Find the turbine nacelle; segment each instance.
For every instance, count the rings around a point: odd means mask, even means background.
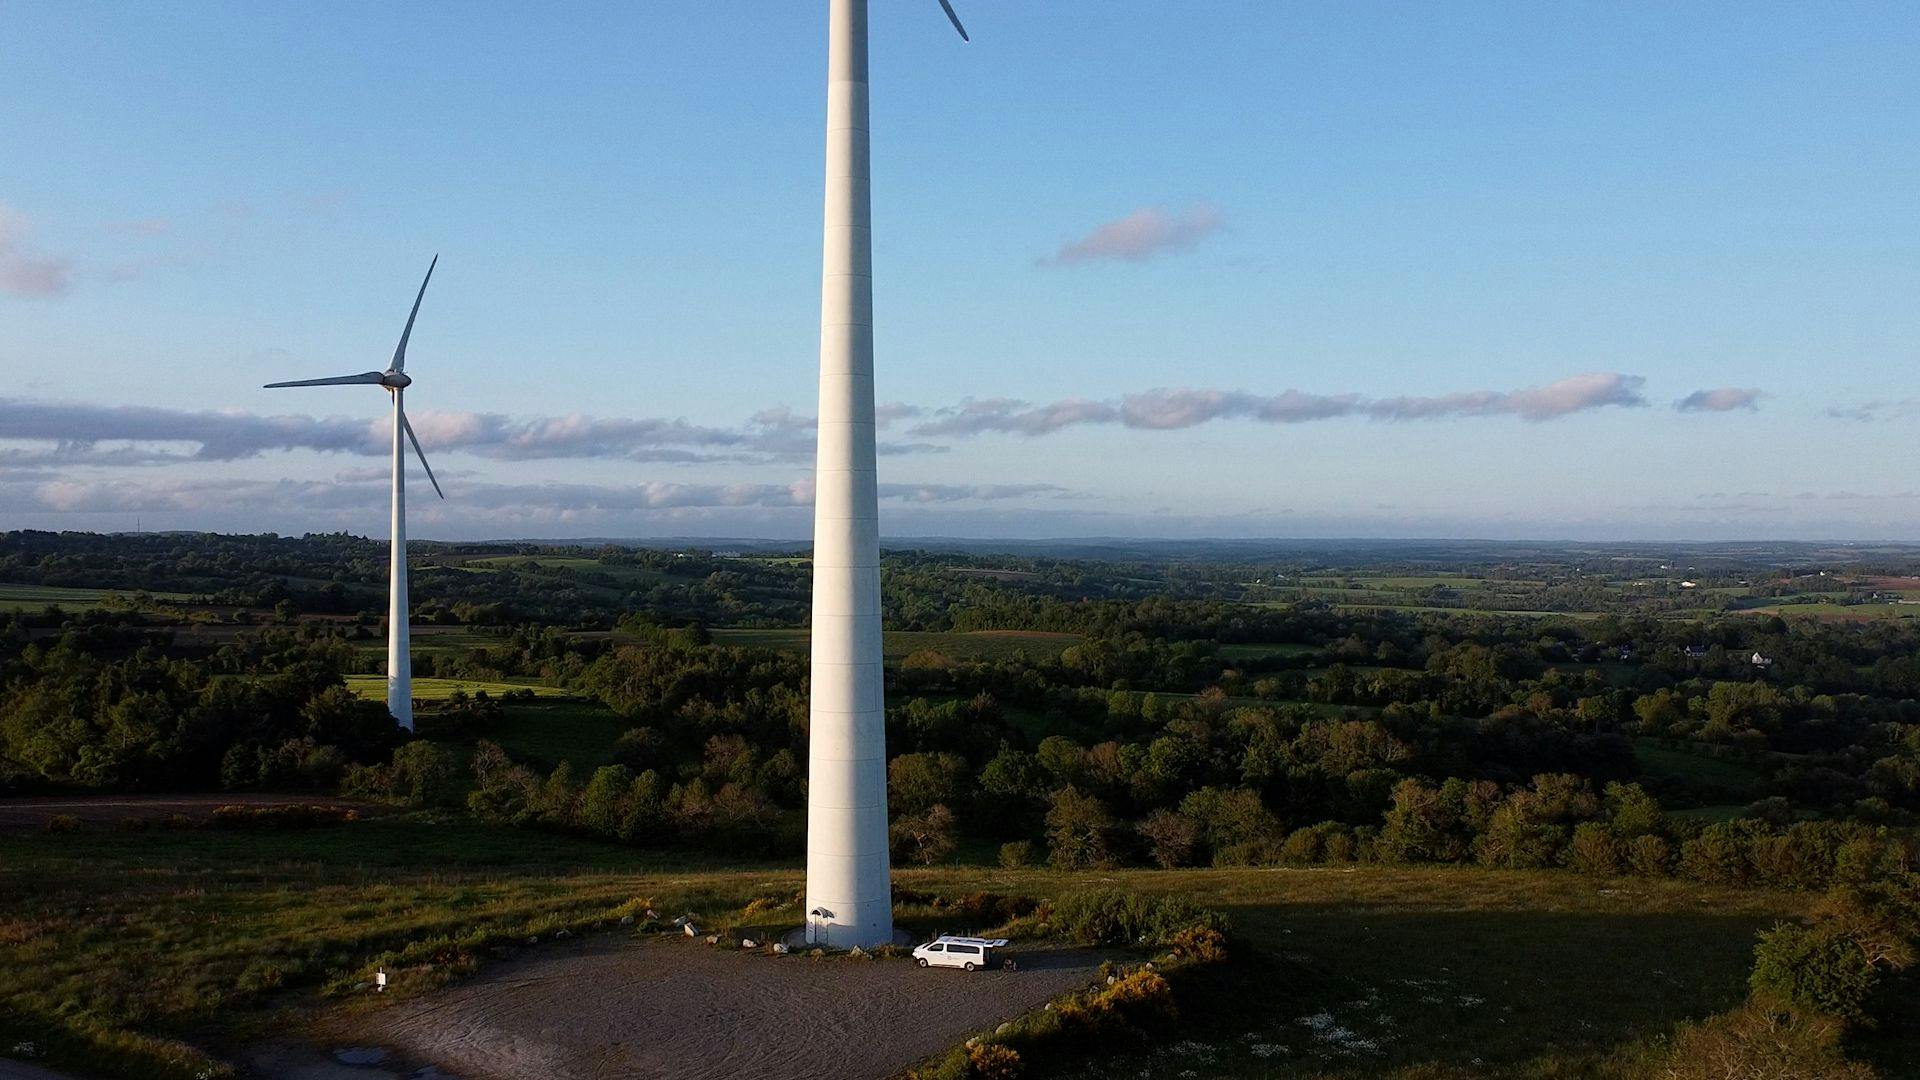
[[[388,369],[341,376],[266,384],[266,388],[278,388],[347,385],[375,385],[383,387],[396,396],[395,421],[400,430],[411,443],[420,462],[437,494],[445,498],[425,458],[417,438],[398,400],[399,393],[412,384],[413,380],[403,370],[410,336],[426,287],[437,264],[436,254],[420,287]]]

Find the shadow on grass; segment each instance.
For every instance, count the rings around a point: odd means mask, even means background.
[[[1221,1044],[1285,1045],[1290,1069],[1269,1058],[1219,1061],[1220,1075],[1285,1073],[1310,1064],[1317,1069],[1371,1076],[1385,1069],[1436,1066],[1530,1075],[1560,1067],[1580,1072],[1670,1032],[1677,1023],[1733,1007],[1745,998],[1754,934],[1772,919],[1711,913],[1510,911],[1406,913],[1307,903],[1233,909],[1247,957],[1183,995],[1185,1020]]]

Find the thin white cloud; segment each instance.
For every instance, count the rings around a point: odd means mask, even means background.
[[[1675,402],[1675,409],[1684,412],[1704,412],[1757,411],[1759,399],[1766,395],[1758,389],[1731,387],[1698,390]]]
[[[95,465],[169,464],[246,459],[271,451],[298,450],[375,455],[388,452],[391,426],[384,414],[366,418],[263,415],[234,411],[192,411],[146,406],[111,406],[0,398],[0,440],[44,443],[45,447],[0,449],[0,462],[17,467],[44,464]],[[579,414],[529,418],[461,411],[420,411],[409,416],[424,446],[430,450],[468,453],[497,460],[608,459],[655,462],[759,462],[803,460],[815,452],[814,420],[784,407],[761,410],[739,427],[716,427],[663,418],[605,418]],[[941,452],[945,447],[924,443],[882,443],[881,453]]]
[[[0,511],[76,514],[276,512],[292,505],[312,513],[377,514],[390,495],[384,470],[350,470],[327,480],[217,478],[166,480],[48,478],[41,474],[0,475]],[[422,510],[463,514],[506,512],[522,515],[608,514],[706,508],[804,508],[812,505],[813,485],[809,478],[786,483],[723,484],[654,482],[630,485],[468,483],[451,487],[447,503],[425,502]],[[1049,484],[895,484],[879,485],[881,500],[918,504],[967,504],[1070,497],[1068,490]]]
[[[1144,262],[1164,254],[1188,250],[1221,227],[1223,218],[1218,208],[1206,203],[1196,203],[1176,211],[1157,206],[1141,208],[1121,218],[1101,224],[1081,238],[1065,243],[1052,255],[1039,260],[1042,266],[1069,266],[1101,261]]]
[[[1503,416],[1541,422],[1596,409],[1645,405],[1639,376],[1597,372],[1524,389],[1369,399],[1357,394],[1320,395],[1292,389],[1270,396],[1235,390],[1163,387],[1108,400],[1069,398],[1038,405],[1011,398],[971,399],[941,409],[888,405],[888,417],[920,419],[907,430],[920,441],[881,442],[879,452],[892,455],[948,453],[947,441],[991,433],[1041,436],[1081,426],[1110,425],[1149,431],[1184,429],[1223,419],[1287,425],[1353,416],[1387,422]],[[378,456],[390,450],[390,421],[384,413],[361,417],[185,410],[148,406],[113,406],[0,397],[0,468],[159,466],[251,459],[271,452],[298,451]],[[464,411],[420,411],[410,418],[429,453],[462,453],[496,461],[613,460],[658,463],[772,463],[805,461],[815,452],[815,420],[784,406],[760,410],[738,426],[701,425],[677,418],[565,416],[523,417]]]
[[[930,418],[912,429],[914,434],[931,437],[961,437],[993,432],[1038,436],[1082,425],[1119,424],[1129,428],[1153,430],[1185,429],[1216,420],[1245,419],[1266,423],[1291,424],[1353,416],[1383,421],[1401,421],[1510,415],[1537,423],[1600,408],[1645,406],[1642,377],[1617,373],[1591,373],[1573,376],[1547,385],[1510,391],[1476,391],[1442,395],[1368,399],[1356,394],[1323,395],[1291,390],[1273,395],[1190,388],[1161,388],[1106,401],[1072,398],[1038,406],[1012,398],[971,400],[930,413]]]

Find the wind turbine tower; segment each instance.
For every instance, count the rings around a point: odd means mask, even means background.
[[[387,676],[389,709],[402,729],[413,730],[405,505],[405,439],[411,443],[437,495],[445,499],[403,410],[404,391],[413,381],[404,371],[407,345],[428,282],[437,263],[436,254],[421,285],[388,369],[352,375],[266,384],[268,388],[371,384],[385,387],[392,397],[391,488],[391,529]]]
[[[830,0],[820,365],[812,598],[806,937],[812,943],[840,948],[880,946],[892,942],[880,599],[873,365],[869,115],[868,8],[866,0]],[[967,35],[947,0],[939,2],[964,41]]]

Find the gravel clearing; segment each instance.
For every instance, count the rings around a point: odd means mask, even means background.
[[[355,1018],[351,1044],[390,1047],[397,1056],[468,1080],[644,1078],[648,1080],[690,1080],[709,1077],[847,1080],[882,1078],[1097,978],[1101,955],[1081,950],[1019,952],[1016,972],[922,969],[905,959],[863,961],[740,953],[677,940],[642,940],[549,948],[490,967],[472,981]]]

